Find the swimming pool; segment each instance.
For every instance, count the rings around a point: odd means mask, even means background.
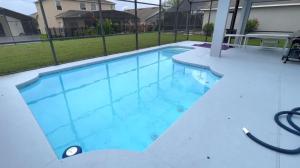
[[[59,159],[62,158],[63,151],[70,146],[78,145],[86,152],[104,149],[114,149],[136,151],[143,151],[150,145],[188,109],[216,83],[220,78],[209,70],[180,64],[173,62],[172,56],[191,50],[190,48],[178,47],[167,47],[159,49],[135,54],[122,58],[54,73],[42,76],[36,81],[19,89],[23,97],[43,131],[56,154]]]

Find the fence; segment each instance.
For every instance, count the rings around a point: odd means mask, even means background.
[[[56,26],[53,26],[53,18],[49,17],[45,2],[39,0],[37,4],[38,11],[42,14],[38,16],[39,23],[44,23],[44,25],[39,25],[40,30],[37,29],[37,23],[33,21],[21,22],[24,33],[15,33],[10,32],[10,36],[3,38],[0,37],[0,53],[5,53],[5,56],[1,54],[0,69],[0,75],[1,75],[52,65],[56,65],[67,62],[96,57],[148,47],[170,43],[187,40],[194,40],[203,41],[201,33],[202,27],[203,13],[195,11],[194,12],[190,6],[181,10],[182,0],[170,1],[176,3],[170,4],[162,0],[158,0],[154,3],[149,3],[143,0],[117,0],[125,6],[132,8],[132,12],[127,11],[125,12],[113,10],[107,10],[107,4],[101,2],[97,0],[97,10],[91,11],[70,11],[55,16],[57,21]],[[144,7],[156,9],[158,11],[148,18],[144,18],[143,9]],[[84,8],[89,8],[89,3],[94,3],[87,1],[87,6]],[[191,6],[192,1],[187,0]],[[78,16],[75,20],[72,16]],[[191,37],[191,33],[197,34]],[[61,22],[63,22],[63,26],[60,26]],[[0,25],[0,35],[2,29]]]

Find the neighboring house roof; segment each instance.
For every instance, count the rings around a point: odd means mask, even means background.
[[[67,11],[57,15],[56,18],[70,19],[75,18],[82,18],[87,17],[92,15],[93,16],[98,17],[99,15],[99,11],[88,11],[74,10],[70,10],[68,11]],[[126,20],[130,19],[134,19],[135,17],[135,16],[129,13],[121,11],[113,10],[105,10],[101,12],[103,13],[102,14],[103,18],[110,18],[111,20],[115,20],[126,19]]]
[[[152,15],[147,18],[146,18],[145,22],[148,23],[154,23],[159,21],[159,14],[158,16],[159,12],[156,12],[156,13]],[[164,15],[161,15],[161,19],[165,18],[164,17]]]
[[[89,11],[74,10],[71,10],[64,12],[57,15],[56,14],[56,18],[75,18],[84,17],[87,13]]]
[[[35,19],[30,16],[19,13],[2,7],[0,7],[0,15],[3,15],[15,18],[23,21],[26,20],[32,20]]]
[[[109,4],[114,5],[116,3],[109,1],[105,0],[101,0],[102,3],[105,4]]]
[[[109,1],[105,0],[101,0],[102,4],[109,4],[113,5],[116,3]],[[83,0],[81,1],[86,1],[90,2],[93,0]],[[40,2],[38,1],[38,0],[34,2],[36,3]],[[69,1],[73,1],[71,0],[66,0]],[[74,1],[78,1],[79,2],[78,0],[74,0]],[[47,0],[43,0],[41,1],[45,1]],[[97,2],[96,0],[94,1]],[[64,0],[62,0],[62,1],[63,1]]]
[[[153,18],[157,19],[159,12],[160,11],[158,11],[154,13],[145,19],[146,22],[150,20],[153,20]],[[162,15],[161,18],[163,17]]]
[[[138,8],[137,12],[137,16],[140,20],[142,22],[146,21],[147,19],[148,18],[154,15],[159,11],[159,7],[152,7],[148,8]],[[130,13],[130,14],[135,15],[135,9],[128,9],[130,10],[125,10],[125,12]]]
[[[38,15],[38,13],[36,12],[29,15],[31,16],[31,17],[35,19],[37,19]]]

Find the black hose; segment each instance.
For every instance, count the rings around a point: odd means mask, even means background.
[[[300,112],[300,107],[296,107],[298,108],[295,108],[290,111],[282,111],[275,114],[274,119],[277,124],[282,128],[289,132],[294,134],[300,136],[300,127],[294,123],[292,119],[294,115],[300,115],[299,110]],[[244,133],[252,140],[257,143],[271,150],[281,153],[294,155],[295,154],[300,154],[300,147],[295,149],[285,149],[273,146],[269,144],[264,142],[257,138],[253,135],[245,128],[243,128]],[[286,117],[287,121],[290,126],[284,125],[279,119],[281,115],[286,115]]]

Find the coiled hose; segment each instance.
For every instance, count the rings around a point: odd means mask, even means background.
[[[295,108],[290,111],[282,111],[275,114],[274,119],[277,124],[282,128],[289,132],[294,134],[300,136],[300,127],[294,123],[292,119],[294,115],[300,115],[299,110],[300,112],[300,107],[296,107],[298,108]],[[269,144],[264,142],[257,138],[253,135],[245,128],[243,128],[244,133],[252,140],[257,143],[271,150],[281,153],[293,155],[298,154],[300,154],[300,147],[295,149],[285,149],[273,146]],[[286,117],[287,121],[290,126],[284,125],[279,119],[281,115],[286,115]]]

